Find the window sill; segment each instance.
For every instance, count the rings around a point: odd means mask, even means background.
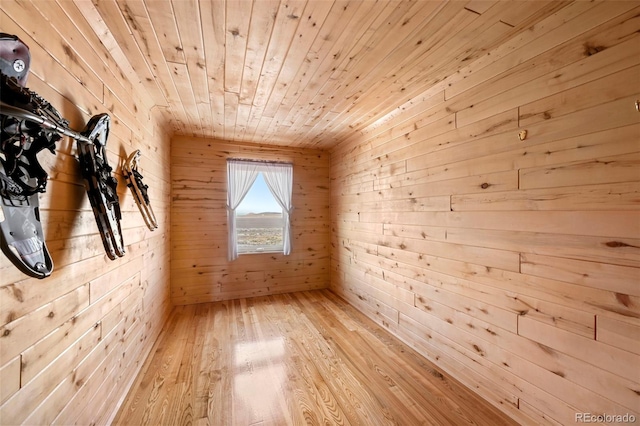
[[[238,250],[238,255],[261,254],[283,254],[283,250],[282,248],[276,249],[264,248],[266,249],[258,250],[242,251]]]

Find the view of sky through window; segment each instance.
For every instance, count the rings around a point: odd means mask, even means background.
[[[244,215],[249,213],[282,212],[282,209],[273,196],[265,183],[262,173],[259,173],[252,187],[238,207],[237,211],[238,215]]]
[[[237,229],[237,241],[238,253],[275,252],[283,250],[283,232],[282,209],[267,186],[262,173],[259,173],[253,185],[237,209],[236,223]]]

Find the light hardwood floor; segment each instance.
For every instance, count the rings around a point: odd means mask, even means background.
[[[114,424],[227,425],[416,425],[420,424],[449,425],[492,425],[515,424],[500,412],[434,366],[328,290],[323,290],[176,307],[158,341],[115,419]]]

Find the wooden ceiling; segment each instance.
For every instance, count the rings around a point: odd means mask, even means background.
[[[130,77],[143,85],[151,103],[159,108],[177,134],[299,147],[330,148],[363,128],[430,96],[430,88],[450,76],[459,75],[474,61],[490,54],[491,50],[509,40],[568,3],[559,1],[435,1],[253,0],[95,0],[91,3],[76,1],[84,16],[112,52],[118,52]]]

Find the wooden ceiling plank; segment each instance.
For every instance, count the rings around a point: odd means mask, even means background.
[[[222,138],[224,134],[224,81],[226,18],[225,2],[213,2],[205,0],[200,2],[200,14],[202,21],[202,29],[203,31],[209,101],[212,117],[213,128],[209,130],[209,136],[217,138]]]
[[[465,4],[465,8],[478,14],[482,14],[484,13],[495,4],[498,2],[494,0],[472,0]]]
[[[247,47],[250,21],[252,16],[253,2],[250,0],[235,0],[226,2],[226,28],[225,41],[226,55],[224,88],[225,92],[240,93],[240,89],[242,82],[242,75]]]
[[[193,92],[189,78],[189,72],[186,64],[176,63],[170,63],[174,83],[177,89],[185,113],[184,117],[178,116],[177,118],[184,121],[186,130],[193,136],[194,135],[200,134],[200,118]]]
[[[366,3],[350,0],[338,0],[334,4],[308,52],[295,77],[291,79],[290,83],[287,88],[287,91],[274,116],[282,122],[290,125],[294,123],[291,117],[296,116],[300,109],[294,112],[292,110],[299,97],[305,90],[316,70],[329,60],[327,57],[330,53],[340,35],[348,28],[348,24],[361,5]]]
[[[386,8],[386,14],[381,14],[378,18],[358,41],[345,57],[340,65],[326,81],[313,102],[320,105],[328,112],[344,96],[336,94],[344,93],[350,82],[357,80],[362,67],[373,68],[379,64],[379,60],[386,55],[386,50],[395,47],[403,37],[398,37],[400,40],[395,40],[395,36],[390,29],[402,29],[402,24],[406,22],[405,26],[410,23],[413,28],[414,22],[408,12],[419,3],[400,2],[399,4],[389,3],[388,6],[396,6]],[[314,114],[305,124],[314,125],[320,121],[322,114]],[[370,53],[379,42],[385,46],[382,51],[375,50],[378,54]]]
[[[272,135],[266,135],[266,132],[270,125],[272,120],[272,118],[264,116],[260,116],[260,117],[255,129],[254,134],[256,136],[256,140],[260,140],[264,144],[276,144],[280,141],[276,138],[279,136],[275,135],[274,134],[274,138],[269,137]]]
[[[209,103],[207,78],[206,71],[206,63],[200,14],[198,0],[178,0],[174,6],[176,21],[184,53],[192,87],[193,95],[197,102]]]
[[[386,75],[396,79],[406,66],[413,63],[417,57],[424,56],[424,52],[429,53],[442,37],[454,37],[459,27],[463,28],[468,23],[478,19],[478,15],[465,9],[462,2],[445,3],[437,2],[417,2],[416,7],[408,11],[406,17],[388,32],[394,36],[388,36],[381,41],[376,43],[376,53],[378,64],[372,63],[371,59],[365,62],[361,59],[359,69],[354,69],[354,74],[351,74],[352,81],[347,81],[343,86],[348,88],[342,99],[335,103],[332,110],[339,111],[352,102],[353,98],[359,98],[364,91],[370,90],[371,86],[378,83]],[[431,27],[437,27],[438,31],[432,32]]]
[[[356,5],[352,5],[353,13],[336,21],[334,28],[328,28],[328,33],[322,37],[327,41],[323,47],[324,55],[318,59],[319,63],[310,69],[305,79],[300,81],[300,85],[297,91],[297,97],[289,108],[289,112],[283,122],[290,126],[290,133],[300,134],[299,129],[312,129],[304,124],[315,110],[313,99],[326,81],[343,60],[344,51],[349,49],[350,45],[356,41],[379,15],[384,9],[376,8],[374,2],[357,2]]]
[[[265,125],[255,121],[255,119],[261,119],[264,108],[274,86],[277,77],[283,64],[302,15],[302,13],[306,4],[306,0],[283,0],[279,8],[276,18],[258,83],[252,107],[251,117],[246,132],[252,140],[259,127]]]
[[[260,111],[252,106],[249,115],[245,131],[245,138],[247,141],[256,140],[255,137],[256,131],[261,119]],[[259,141],[262,142],[264,141]]]
[[[171,75],[163,54],[163,50],[160,45],[156,29],[152,23],[145,7],[145,3],[141,0],[121,0],[119,5],[121,12],[130,24],[133,38],[135,39],[151,70],[166,100],[161,106],[170,105],[175,106],[179,99],[175,86],[172,84]]]
[[[472,60],[483,52],[490,50],[503,40],[510,36],[509,26],[501,22],[500,18],[504,13],[504,7],[493,7],[473,21],[461,33],[463,37],[454,36],[429,53],[429,56],[421,60],[412,57],[411,62],[419,64],[423,62],[428,64],[428,69],[420,68],[413,72],[413,76],[428,74],[432,75],[431,79],[435,85],[447,76],[455,73],[463,63]],[[411,82],[400,76],[386,76],[370,87],[370,91],[361,96],[366,99],[394,100],[392,102],[379,103],[375,109],[368,105],[359,107],[360,115],[353,113],[351,121],[353,127],[359,129],[373,122],[393,109],[388,104],[402,103],[406,98],[404,91],[405,87],[409,87]],[[388,77],[398,77],[390,87],[384,88],[385,82],[391,79]],[[347,108],[352,111],[358,110],[355,106],[361,101],[357,100]],[[456,56],[446,62],[438,58],[450,58],[452,54]],[[406,69],[411,69],[410,61],[405,61]],[[454,20],[457,24],[460,20]],[[435,62],[430,58],[436,58]],[[345,105],[340,109],[346,109]]]
[[[324,107],[324,93],[321,92],[331,79],[339,78],[335,71],[344,68],[343,64],[347,61],[360,45],[364,44],[373,31],[371,26],[380,26],[379,21],[386,19],[393,11],[398,2],[391,2],[382,7],[376,7],[377,3],[369,2],[364,2],[366,9],[361,6],[348,27],[354,31],[344,31],[336,42],[331,61],[323,64],[321,68],[317,70],[306,89],[300,96],[296,104],[300,106],[305,113],[299,114],[291,126],[295,129],[304,128],[311,128],[320,116]]]
[[[182,46],[180,37],[171,0],[144,0],[145,7],[155,30],[156,38],[162,51],[162,54],[166,61],[177,63],[187,63],[184,54],[184,47]]]
[[[542,18],[547,16],[552,12],[566,6],[571,2],[567,1],[547,0],[549,1],[521,2],[517,2],[504,9],[504,14],[500,17],[503,22],[513,27],[525,28],[538,21]]]
[[[330,13],[322,27],[296,75],[288,86],[287,92],[282,100],[274,117],[277,121],[289,127],[285,139],[295,139],[293,135],[298,130],[293,127],[296,118],[305,115],[305,109],[310,106],[298,104],[300,97],[311,91],[306,89],[315,83],[312,78],[316,70],[330,67],[332,63],[330,56],[332,49],[338,48],[341,44],[336,41],[348,27],[351,20],[359,9],[364,10],[366,2],[356,2],[346,0],[335,2]]]
[[[182,47],[186,62],[192,95],[195,100],[199,118],[200,136],[205,136],[204,132],[213,120],[210,105],[210,99],[208,89],[208,79],[206,69],[206,64],[205,53],[199,5],[197,0],[174,0],[173,6]]]
[[[200,119],[201,128],[198,134],[199,137],[208,137],[214,124],[214,116],[212,112],[211,104],[209,102],[205,103],[201,102],[197,102],[196,105]]]
[[[302,14],[306,4],[306,0],[287,0],[280,5],[267,51],[262,71],[254,100],[253,105],[263,110],[274,86],[277,77],[282,67],[301,19]]]
[[[499,19],[501,8],[495,7],[481,15],[472,12],[465,8],[449,8],[448,13],[444,8],[417,31],[415,36],[403,43],[402,47],[391,53],[387,59],[390,63],[399,64],[384,76],[375,75],[375,81],[367,81],[365,88],[367,94],[375,92],[379,86],[394,85],[398,86],[398,90],[404,92],[407,79],[404,75],[417,68],[422,76],[426,73],[435,74],[438,79],[443,79],[442,72],[438,73],[438,64],[451,56],[454,52],[458,52],[459,59],[455,60],[456,63],[464,63],[473,60],[473,48],[464,46],[465,43],[484,45],[479,42],[488,37],[489,31]],[[501,24],[503,35],[506,31],[507,25]],[[439,29],[429,34],[432,27]],[[343,105],[337,108],[341,110],[347,106]],[[383,97],[389,96],[386,92]]]
[[[363,78],[358,78],[357,87],[368,87],[366,86],[374,87],[380,83],[380,75],[390,68],[385,68],[381,66],[372,67],[374,71]],[[411,55],[411,52],[416,50],[415,48],[416,42],[412,43],[402,43],[410,46],[409,50],[400,52],[400,57],[406,57]],[[363,99],[362,92],[363,88],[353,92],[352,98],[359,99]],[[384,63],[395,64],[400,63],[400,58],[392,59],[391,60],[385,59]],[[353,103],[353,100],[347,98],[337,105],[348,105],[349,102]],[[387,97],[382,101],[389,107],[389,99]],[[333,110],[341,110],[341,106],[334,106]],[[394,50],[395,52],[399,52],[403,49],[400,47]],[[387,74],[394,71],[389,70]]]
[[[351,94],[351,87],[368,74],[369,71],[379,66],[388,67],[393,65],[384,63],[384,59],[388,53],[397,48],[408,34],[414,29],[419,21],[414,15],[418,13],[423,4],[430,5],[436,5],[440,3],[401,2],[392,8],[387,8],[387,14],[381,14],[378,20],[369,27],[364,35],[345,57],[343,61],[333,72],[319,92],[324,108],[328,110]]]
[[[435,58],[442,56],[449,57],[440,53],[442,47],[452,40],[456,41],[457,32],[452,29],[457,28],[464,28],[471,24],[481,25],[492,18],[490,14],[479,15],[464,8],[461,3],[450,3],[444,8],[437,10],[437,16],[427,15],[428,25],[439,29],[426,38],[420,32],[425,32],[422,27],[415,32],[414,36],[402,43],[401,47],[390,53],[386,59],[388,63],[397,65],[391,68],[376,67],[376,71],[362,79],[353,90],[354,95],[347,95],[341,102],[334,106],[335,111],[344,111],[337,122],[331,123],[333,127],[341,129],[338,135],[342,135],[362,127],[361,123],[357,122],[356,117],[361,116],[357,112],[356,105],[360,105],[360,109],[366,109],[372,116],[382,116],[405,99],[406,84],[400,84],[402,72],[406,72],[417,63],[424,62],[430,67]],[[394,87],[381,94],[375,94],[390,86]],[[456,47],[448,47],[448,52],[455,51]],[[477,20],[483,22],[476,24]]]
[[[246,131],[247,123],[248,123],[251,111],[251,105],[245,104],[239,102],[236,120],[234,136],[234,140],[239,141],[244,141]]]
[[[280,71],[270,96],[263,112],[263,115],[273,118],[277,109],[285,95],[290,84],[306,57],[310,47],[320,30],[335,1],[333,0],[326,0],[321,2],[313,1],[308,2],[299,20],[299,24],[297,30]]]
[[[252,105],[266,52],[280,4],[280,0],[260,0],[259,7],[255,8],[252,15],[246,47],[246,51],[242,73],[242,81],[240,85],[240,95],[239,100],[241,104]]]
[[[225,102],[224,106],[225,116],[225,127],[224,140],[233,140],[239,102],[238,95],[237,93],[229,92],[225,92]]]
[[[166,101],[156,82],[148,64],[138,45],[132,37],[132,33],[115,0],[95,1],[92,6],[81,0],[74,0],[87,20],[105,43],[118,62],[128,63],[141,84],[152,98],[155,105],[161,105]]]
[[[395,99],[387,94],[381,95],[367,92],[361,96],[368,100],[371,96],[375,99],[384,99],[386,103],[392,104],[394,101],[398,102],[402,102],[405,98],[400,97]],[[359,123],[357,119],[354,119],[353,113],[354,109],[354,105],[346,105],[340,110],[345,110],[352,114],[348,119],[343,119],[342,124],[358,124],[363,125],[368,124],[363,122]],[[345,130],[344,136],[348,136],[354,129],[343,127]],[[369,122],[371,123],[376,121],[378,117],[374,117],[374,114],[370,114]],[[360,108],[361,111],[371,111],[370,104],[369,106]],[[455,73],[455,68],[453,68],[444,73],[444,75],[451,75],[448,73]],[[546,13],[548,14],[558,9],[554,9]],[[334,126],[339,127],[339,124],[332,123]],[[338,134],[340,138],[344,135]],[[381,114],[385,111],[378,111]],[[356,104],[361,101],[356,101],[355,104]],[[312,132],[316,132],[315,128]],[[424,85],[419,87],[425,87]]]
[[[276,112],[280,107],[290,87],[302,65],[307,61],[309,49],[319,33],[329,13],[333,7],[335,3],[326,1],[328,2],[309,2],[303,14],[303,18],[298,30],[299,35],[295,37],[285,63],[279,76],[276,86],[269,99],[267,106],[263,112],[263,116],[274,118],[266,134],[277,134],[281,139],[290,128],[284,121],[288,112],[283,112],[278,118],[274,117]]]

